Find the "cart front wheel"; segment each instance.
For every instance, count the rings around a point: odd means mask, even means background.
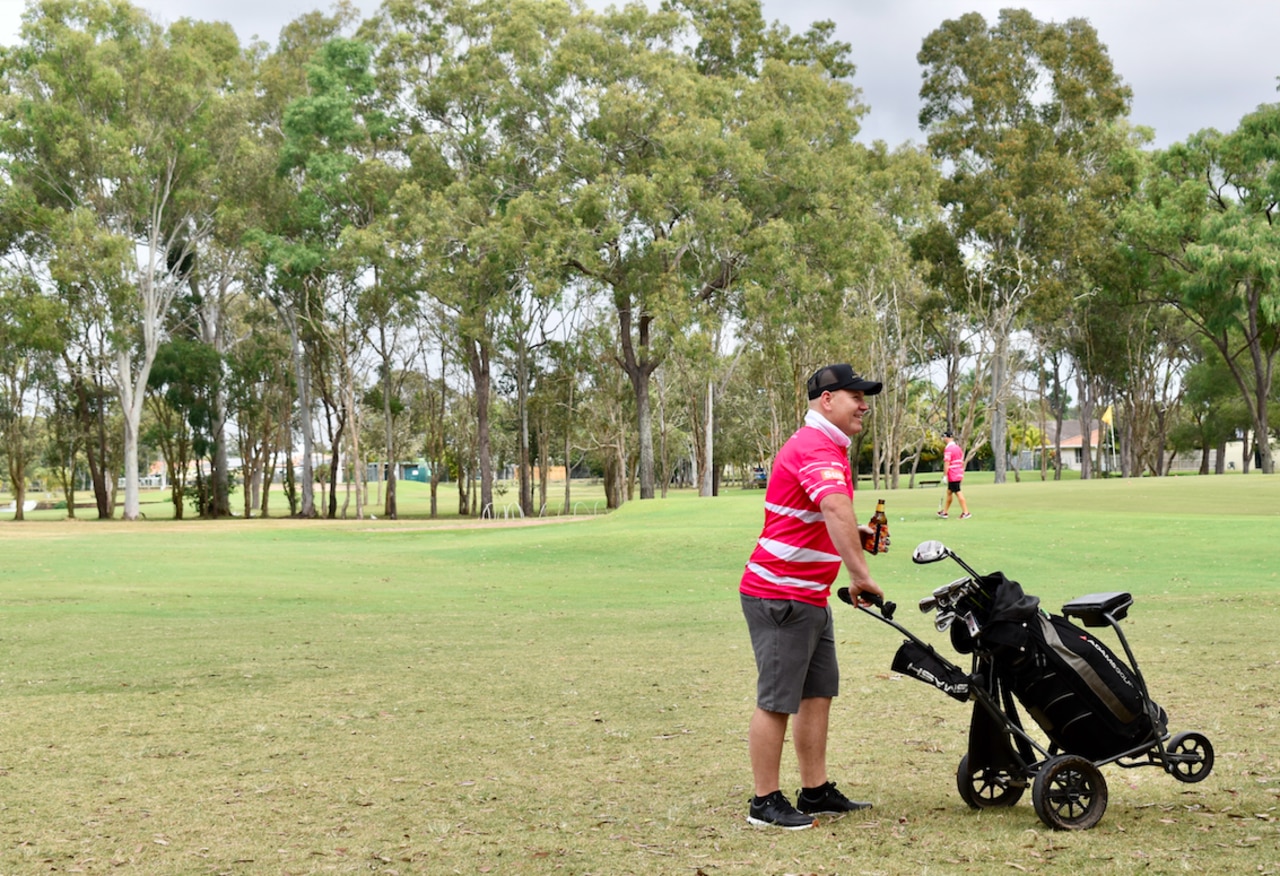
[[[1016,779],[1007,768],[986,767],[972,768],[967,754],[961,759],[957,772],[957,785],[961,797],[969,807],[976,810],[1012,806],[1016,804],[1024,792],[1025,782]]]
[[[1166,746],[1166,769],[1176,779],[1185,783],[1193,783],[1201,781],[1209,775],[1214,765],[1214,749],[1208,738],[1199,732],[1183,732],[1174,736]]]
[[[1059,830],[1084,830],[1094,827],[1101,819],[1105,811],[1108,799],[1107,785],[1101,772],[1092,762],[1078,755],[1061,755],[1052,758],[1045,763],[1035,778],[1032,790],[1033,803],[1036,813],[1046,825]]]

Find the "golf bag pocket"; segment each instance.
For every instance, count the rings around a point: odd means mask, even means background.
[[[896,653],[891,667],[894,671],[917,679],[936,688],[963,703],[969,699],[970,677],[960,669],[938,655],[932,647],[924,646],[910,640],[905,640]]]

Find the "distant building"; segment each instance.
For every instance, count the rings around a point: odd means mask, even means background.
[[[1070,470],[1079,471],[1082,467],[1083,445],[1080,424],[1078,418],[1063,421],[1061,447],[1063,467]],[[1237,439],[1226,443],[1223,453],[1222,471],[1244,471],[1244,439]],[[1169,472],[1197,472],[1201,469],[1202,454],[1200,449],[1176,455],[1168,468]],[[1105,436],[1097,427],[1090,432],[1090,450],[1096,459],[1099,443]],[[1209,472],[1217,471],[1218,450],[1214,448],[1210,449]],[[1110,470],[1113,466],[1104,451],[1102,465],[1104,471]],[[1054,443],[1050,436],[1047,449],[1052,454]],[[1033,467],[1029,460],[1023,468]],[[1249,469],[1256,466],[1251,462]],[[1114,467],[1118,469],[1118,461]]]

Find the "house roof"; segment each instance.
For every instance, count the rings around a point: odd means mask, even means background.
[[[1060,447],[1065,448],[1082,448],[1082,432],[1079,419],[1067,419],[1062,422],[1061,440]],[[1099,429],[1093,428],[1090,434],[1090,447],[1096,447],[1099,443]],[[1053,424],[1049,424],[1049,430],[1048,442],[1049,446],[1054,446],[1057,442],[1052,441],[1052,434]]]

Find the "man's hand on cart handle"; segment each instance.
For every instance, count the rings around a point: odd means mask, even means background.
[[[882,615],[887,619],[892,619],[896,609],[896,604],[891,601],[887,601],[879,594],[868,591],[862,591],[858,593],[856,599],[848,587],[841,587],[837,592],[838,599],[855,607],[861,602],[874,606],[880,609]]]

